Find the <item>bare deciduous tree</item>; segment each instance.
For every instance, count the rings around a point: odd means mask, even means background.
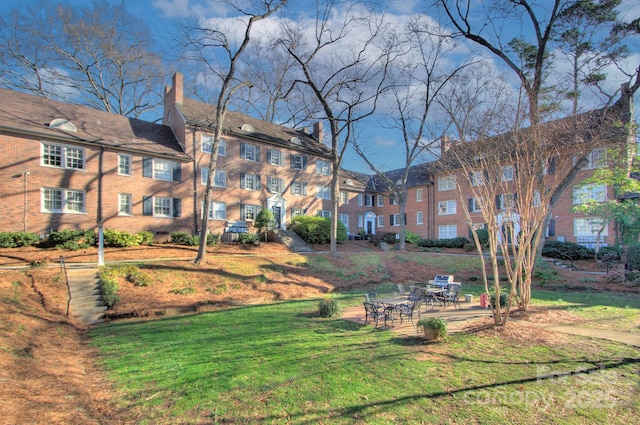
[[[68,4],[50,2],[41,0],[12,10],[11,14],[0,18],[0,81],[3,86],[20,91],[25,91],[40,96],[80,104],[113,113],[137,118],[158,106],[162,100],[160,89],[164,78],[163,69],[159,57],[151,52],[152,37],[142,21],[127,13],[124,7],[103,2],[96,2],[91,6],[73,7]]]
[[[280,43],[297,64],[299,72],[293,87],[300,85],[311,91],[320,104],[330,129],[330,148],[333,155],[331,197],[331,233],[330,252],[337,257],[337,235],[339,184],[339,173],[346,148],[354,138],[354,126],[374,113],[380,95],[383,91],[386,73],[390,58],[387,43],[382,38],[385,27],[384,17],[364,8],[356,2],[344,4],[338,1],[317,1],[315,25],[309,32],[299,24],[292,23],[284,28]],[[340,5],[344,10],[336,10]]]
[[[248,4],[242,1],[225,1],[238,14],[237,23],[244,25],[241,41],[237,44],[228,38],[228,34],[233,34],[233,30],[204,24],[195,24],[184,26],[183,34],[187,57],[192,60],[197,61],[203,70],[207,71],[206,77],[214,80],[211,84],[220,84],[215,99],[215,117],[210,117],[210,123],[214,130],[214,134],[210,159],[208,166],[209,171],[206,184],[203,209],[202,224],[199,232],[200,238],[198,253],[194,261],[198,265],[206,260],[206,252],[211,194],[218,160],[218,149],[223,131],[224,118],[230,101],[238,90],[251,85],[248,81],[239,80],[236,75],[241,58],[251,39],[252,30],[255,23],[272,15],[285,5],[288,0],[267,0],[255,1]]]

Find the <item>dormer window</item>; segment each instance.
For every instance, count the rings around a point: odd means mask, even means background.
[[[49,123],[49,127],[53,129],[56,129],[71,132],[77,132],[77,129],[75,125],[66,119],[58,118],[59,119],[54,119]]]
[[[254,127],[252,125],[248,124],[244,124],[241,126],[241,130],[250,133],[254,133],[255,131]]]

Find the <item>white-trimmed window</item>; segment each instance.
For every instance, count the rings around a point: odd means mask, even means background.
[[[130,176],[131,174],[131,156],[129,155],[123,154],[119,154],[118,157],[118,173],[119,175]]]
[[[181,217],[181,199],[168,197],[154,196],[143,196],[143,215],[157,217]]]
[[[327,218],[331,218],[331,211],[327,210],[319,210],[315,213],[318,217]]]
[[[416,188],[416,202],[423,202],[423,190],[422,188],[418,188],[417,190]]]
[[[259,175],[244,173],[240,173],[240,188],[247,190],[255,190],[257,191],[262,189],[261,181]]]
[[[357,195],[358,202],[358,206],[363,206],[364,202],[363,197],[364,199],[363,194],[361,194],[361,193]]]
[[[384,217],[383,215],[378,215],[377,218],[377,227],[383,227],[385,226],[385,222]]]
[[[291,215],[293,219],[293,217],[304,216],[305,214],[305,210],[302,208],[291,208]]]
[[[329,175],[331,172],[331,164],[329,161],[321,160],[316,160],[316,173],[325,175]]]
[[[358,226],[359,228],[363,228],[364,226],[364,216],[362,215],[358,215]]]
[[[269,192],[273,193],[277,193],[281,194],[284,190],[284,180],[273,176],[269,176],[268,178],[267,176],[267,188]]]
[[[506,193],[497,195],[496,200],[496,209],[499,210],[511,209],[515,208],[516,204],[517,197],[517,193]]]
[[[377,206],[379,207],[384,206],[384,195],[377,195]]]
[[[290,166],[292,169],[301,170],[305,170],[307,166],[307,157],[303,155],[297,154],[290,154]]]
[[[503,166],[501,170],[501,180],[502,182],[513,181],[514,179],[514,168],[513,164],[508,166]]]
[[[168,160],[146,157],[143,160],[143,177],[149,177],[154,179],[170,181],[181,181],[181,165],[179,162],[175,162]]]
[[[227,187],[227,171],[223,170],[216,169],[214,176],[213,186],[218,187]],[[208,167],[201,167],[201,184],[206,185],[208,177],[209,169]]]
[[[590,185],[577,186],[573,188],[573,204],[581,204],[591,202],[602,202],[606,201],[607,197],[607,185],[602,185],[588,184]]]
[[[208,153],[212,153],[214,137],[212,135],[208,135],[202,134],[202,140],[201,147],[202,151]],[[227,144],[226,139],[220,139],[218,146],[218,156],[226,156]]]
[[[283,166],[284,164],[284,158],[281,151],[276,149],[267,149],[267,163],[277,166]]]
[[[345,213],[340,213],[339,215],[339,219],[344,225],[348,232],[349,226],[349,215]]]
[[[589,169],[601,168],[606,167],[607,163],[607,156],[606,149],[598,149],[591,151],[588,157],[589,162],[586,168]]]
[[[438,191],[443,191],[454,190],[456,186],[456,180],[455,176],[445,176],[443,177],[439,177],[438,180]]]
[[[481,209],[480,204],[476,198],[469,198],[469,212],[481,212]]]
[[[324,199],[331,199],[331,187],[328,185],[317,185],[316,194],[317,192],[317,198]]]
[[[439,233],[439,239],[449,239],[456,238],[457,236],[457,226],[455,225],[440,225],[438,229]]]
[[[295,196],[306,196],[308,192],[308,184],[307,182],[297,181],[293,181],[291,185],[291,194]]]
[[[370,194],[365,194],[364,197],[364,205],[366,206],[373,207],[374,205],[374,196]]]
[[[391,194],[389,195],[390,205],[398,205],[398,200],[396,194]]]
[[[128,216],[132,215],[132,194],[120,193],[118,199],[119,206],[119,210],[118,214],[120,215],[124,215]]]
[[[470,182],[471,186],[483,186],[485,183],[485,175],[483,171],[475,171],[470,174],[469,177]]]
[[[594,237],[598,235],[598,231],[602,228],[602,218],[590,217],[592,218],[574,218],[574,236],[579,237]],[[600,236],[608,236],[608,224],[606,224]]]
[[[541,205],[541,197],[540,192],[536,190],[534,193],[533,198],[533,206],[536,207],[540,207]]]
[[[454,200],[448,200],[446,201],[440,201],[438,204],[438,214],[441,215],[447,215],[456,214],[456,201]]]
[[[43,188],[41,192],[42,200],[42,212],[59,213],[85,213],[85,192],[75,190],[52,188]]]
[[[416,223],[417,225],[421,225],[424,224],[423,221],[423,211],[417,211],[416,216]]]
[[[240,143],[240,157],[243,159],[256,162],[260,162],[261,158],[260,151],[260,147],[250,144],[244,143]]]
[[[258,214],[260,210],[260,207],[256,205],[251,205],[241,204],[241,220],[248,221],[254,221]]]
[[[215,220],[226,220],[226,203],[222,202],[217,202],[211,201],[209,211],[209,218]]]
[[[400,215],[398,214],[394,214],[390,215],[390,226],[400,226]],[[406,225],[407,223],[406,214],[404,214],[404,224]]]
[[[340,191],[340,204],[342,204],[344,205],[349,203],[349,199],[348,194],[346,191]]]
[[[41,142],[41,165],[46,166],[68,169],[85,169],[85,153],[84,149],[79,147]]]

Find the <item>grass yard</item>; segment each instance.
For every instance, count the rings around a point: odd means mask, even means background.
[[[101,360],[116,389],[115,402],[133,424],[273,423],[297,424],[538,423],[574,424],[633,423],[640,417],[639,378],[640,361],[638,349],[617,343],[558,334],[546,335],[539,329],[538,340],[520,339],[512,327],[452,335],[446,343],[428,344],[422,340],[337,319],[317,318],[317,300],[280,302],[150,321],[117,323],[95,328],[89,334],[101,353]],[[590,300],[581,300],[586,315],[598,316],[599,293]],[[567,294],[554,293],[553,303],[581,303]],[[346,305],[359,301],[359,294],[333,295]],[[623,301],[607,297],[606,302],[625,308]]]

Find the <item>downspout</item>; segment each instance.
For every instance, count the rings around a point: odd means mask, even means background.
[[[102,182],[103,176],[103,162],[104,146],[101,146],[99,153],[98,185],[97,204],[97,214],[98,238],[98,266],[104,266],[104,240],[103,221],[102,204],[103,206],[102,197],[102,191],[103,186]]]
[[[192,154],[193,167],[193,171],[192,175],[193,177],[192,181],[193,189],[193,206],[194,204],[193,213],[193,217],[194,233],[195,235],[199,234],[198,221],[197,190],[197,170],[196,147],[196,132],[195,127],[192,127],[192,148],[193,156]]]

